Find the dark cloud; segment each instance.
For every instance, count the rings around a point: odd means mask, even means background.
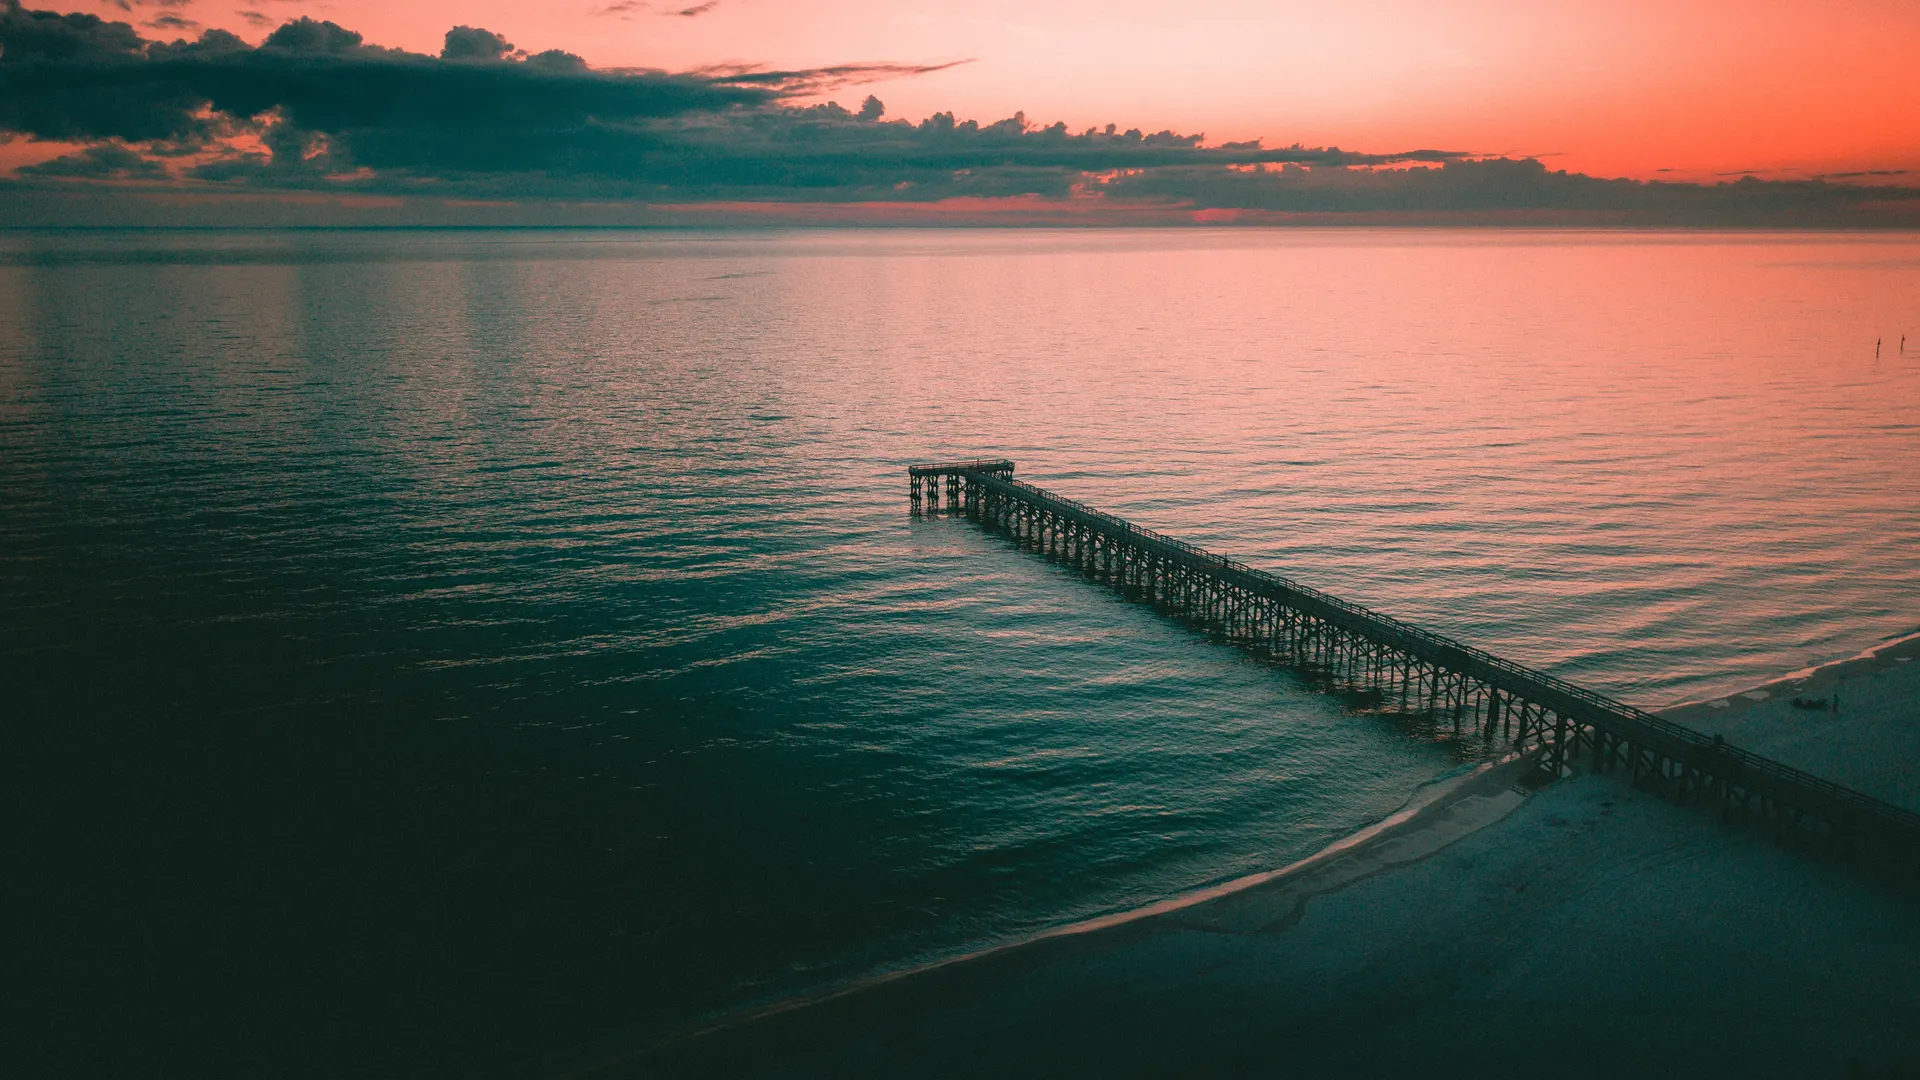
[[[707,0],[702,3],[681,9],[663,13],[671,16],[688,17],[696,17],[712,11],[719,5],[719,0]]]
[[[559,74],[585,74],[588,70],[588,65],[583,58],[575,54],[556,49],[551,49],[527,56],[524,62],[532,69]]]
[[[843,87],[933,73],[968,64],[970,59],[937,64],[915,65],[892,63],[868,63],[836,65],[812,69],[763,71],[753,67],[726,66],[703,69],[698,74],[735,85],[768,87],[784,98],[817,93]]]
[[[515,51],[514,46],[502,36],[486,30],[467,26],[455,26],[446,33],[440,58],[450,60],[502,60]]]
[[[24,11],[17,0],[10,0],[0,15],[0,62],[12,64],[51,63],[78,65],[139,58],[146,44],[132,26],[123,22],[109,22],[90,14],[60,14],[48,11]]]
[[[794,98],[941,69],[939,65],[853,64],[797,71],[731,67],[681,73],[592,69],[581,57],[555,49],[528,54],[489,30],[462,25],[449,30],[439,57],[383,48],[334,23],[301,17],[276,28],[258,48],[223,30],[165,44],[145,41],[126,23],[27,10],[10,0],[0,10],[0,135],[91,144],[84,150],[21,172],[25,184],[65,190],[93,181],[183,184],[198,191],[292,191],[470,200],[628,201],[661,204],[916,204],[960,197],[1034,196],[1076,206],[1095,204],[1241,215],[1253,221],[1342,215],[1586,215],[1584,221],[1655,224],[1872,224],[1873,206],[1897,206],[1913,192],[1822,183],[1644,184],[1549,171],[1537,161],[1478,161],[1435,148],[1383,154],[1245,142],[1207,147],[1201,135],[1031,124],[1023,114],[984,124],[940,112],[918,123],[888,119],[881,100],[868,94],[856,112],[834,103],[800,107]],[[637,10],[638,4],[614,4],[602,13]]]
[[[1502,215],[1518,220],[1644,225],[1741,226],[1747,225],[1818,226],[1912,224],[1911,207],[1885,215],[1889,198],[1920,193],[1808,181],[1764,181],[1752,178],[1709,185],[1599,178],[1549,169],[1537,160],[1463,160],[1393,169],[1338,167],[1225,170],[1170,168],[1117,177],[1105,186],[1113,199],[1152,202],[1179,201],[1200,208],[1250,212],[1250,220],[1274,220],[1276,215],[1337,218],[1387,214],[1436,220],[1496,220]]]
[[[377,56],[387,50],[368,50],[364,47],[362,35],[327,21],[320,21],[304,16],[278,27],[262,44],[262,50],[276,50],[299,56],[349,57],[370,52]]]
[[[190,30],[198,27],[198,22],[169,13],[163,13],[143,24],[147,27],[160,30],[183,31]]]
[[[145,180],[164,179],[169,175],[163,164],[122,146],[103,144],[19,170],[25,175],[66,178],[109,179],[138,179]]]
[[[278,27],[257,50],[223,31],[208,31],[196,42],[146,43],[128,25],[86,16],[24,11],[15,0],[0,12],[0,129],[46,139],[151,141],[190,137],[206,131],[208,111],[242,125],[280,123],[331,136],[392,143],[412,132],[476,140],[481,130],[507,135],[534,130],[547,133],[770,103],[780,91],[778,82],[650,73],[590,72],[579,58],[558,51],[538,54],[522,62],[475,65],[368,46],[357,32],[305,17]]]

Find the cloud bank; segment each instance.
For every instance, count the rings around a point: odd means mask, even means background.
[[[800,97],[936,70],[937,66],[853,64],[792,72],[734,68],[687,72],[592,68],[578,56],[556,50],[530,52],[481,27],[453,26],[438,56],[379,47],[335,23],[301,17],[277,27],[257,46],[219,29],[169,42],[147,40],[129,23],[24,8],[9,0],[0,12],[0,136],[75,145],[74,151],[20,170],[9,186],[46,204],[59,192],[175,192],[192,196],[269,194],[452,200],[587,201],[726,207],[944,205],[1031,207],[1037,199],[1072,220],[1173,209],[1215,220],[1275,221],[1361,215],[1580,215],[1623,223],[1776,224],[1898,223],[1912,218],[1913,191],[1817,183],[1647,184],[1550,172],[1537,162],[1485,161],[1438,149],[1366,154],[1327,148],[1207,145],[1201,135],[1032,124],[1022,114],[985,125],[941,113],[916,123],[888,118],[877,96],[857,107],[793,104]]]

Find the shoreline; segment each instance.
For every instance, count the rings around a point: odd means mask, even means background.
[[[1707,735],[1722,737],[1732,744],[1904,808],[1920,812],[1920,776],[1912,766],[1920,763],[1920,629],[1888,638],[1851,657],[1794,671],[1739,692],[1668,707],[1657,714]],[[1796,698],[1821,703],[1823,707],[1794,706]]]
[[[1024,951],[1170,918],[1192,925],[1227,925],[1218,918],[1224,902],[1252,896],[1260,901],[1236,905],[1239,912],[1266,910],[1285,897],[1296,915],[1306,900],[1426,858],[1500,820],[1522,805],[1530,793],[1519,787],[1539,757],[1538,749],[1512,753],[1426,782],[1394,813],[1289,864],[1198,888],[1135,908],[1084,919],[970,952],[860,978],[853,981],[725,1015],[686,1030],[661,1036],[640,1049],[600,1060],[557,1075],[564,1077],[591,1077],[644,1061],[655,1054],[807,1009],[828,1005],[914,978],[974,964],[986,964]]]
[[[1073,922],[1021,939],[852,982],[727,1016],[567,1073],[568,1077],[601,1075],[693,1049],[722,1035],[750,1038],[749,1032],[797,1012],[823,1007],[826,1012],[863,1008],[864,1000],[919,993],[906,984],[985,981],[1071,964],[1073,956],[1137,947],[1139,942],[1194,932],[1224,936],[1269,935],[1285,931],[1306,917],[1310,901],[1342,895],[1374,878],[1386,889],[1404,888],[1403,873],[1471,838],[1495,848],[1513,842],[1498,826],[1537,794],[1521,786],[1539,752],[1513,753],[1425,783],[1394,813],[1288,865],[1195,889],[1136,908]],[[1683,703],[1656,711],[1658,715],[1716,734],[1729,720],[1760,724],[1774,723],[1789,693],[1858,695],[1863,678],[1894,677],[1920,713],[1919,629],[1881,642],[1852,657],[1796,671],[1725,697]],[[1629,786],[1579,771],[1538,787],[1547,802],[1646,797]],[[1747,730],[1741,744],[1806,768]],[[1676,838],[1681,845],[1714,843],[1713,824],[1704,818],[1695,823],[1701,835]],[[1668,807],[1662,812],[1694,818],[1685,808]],[[1859,714],[1873,720],[1878,714],[1862,707]],[[1581,787],[1578,797],[1558,790]]]
[[[1093,918],[1060,927],[1007,947],[1101,931],[1128,924],[1182,913],[1252,891],[1298,885],[1301,879],[1330,879],[1319,891],[1325,891],[1427,856],[1512,812],[1525,797],[1516,787],[1531,770],[1540,752],[1532,750],[1506,756],[1424,784],[1398,811],[1302,859],[1273,870],[1257,872],[1123,912]]]
[[[1489,784],[1515,805],[1504,811],[1453,799],[1463,827],[1399,833],[1400,851],[1386,835],[1270,883],[1092,933],[1054,937],[876,987],[604,1064],[594,1074],[649,1076],[828,1077],[862,1075],[949,1077],[1170,1076],[1482,1076],[1528,1061],[1554,1061],[1566,1078],[1678,1073],[1770,1077],[1914,1075],[1920,1065],[1920,1031],[1907,1022],[1920,1002],[1920,920],[1914,898],[1774,844],[1762,831],[1727,825],[1603,775],[1579,771],[1525,795]],[[1567,1031],[1624,1033],[1625,1037],[1584,1040],[1580,1059],[1566,1057]]]
[[[1665,718],[1678,719],[1724,709],[1739,709],[1770,698],[1782,689],[1816,691],[1862,673],[1897,663],[1908,663],[1920,657],[1920,627],[1886,638],[1853,656],[1803,668],[1758,684],[1722,695],[1684,701],[1650,711]]]

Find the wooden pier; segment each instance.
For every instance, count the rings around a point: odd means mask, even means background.
[[[1013,478],[1013,461],[992,459],[917,465],[908,469],[914,509],[953,512],[1175,617],[1258,654],[1297,669],[1382,711],[1411,716],[1502,747],[1539,749],[1541,767],[1554,777],[1583,755],[1593,770],[1622,773],[1635,785],[1681,802],[1716,805],[1725,820],[1744,819],[1768,824],[1781,839],[1863,859],[1911,877],[1920,866],[1919,815],[1467,645],[1141,527]]]

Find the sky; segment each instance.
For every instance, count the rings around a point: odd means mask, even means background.
[[[1903,56],[1920,54],[1920,2],[1698,3],[1354,0],[1338,5],[1063,0],[1049,5],[922,0],[612,0],[535,4],[490,0],[82,0],[82,10],[0,3],[0,225],[239,223],[661,224],[710,222],[1279,224],[1390,223],[1833,228],[1920,227],[1920,99]]]
[[[275,24],[297,15],[336,21],[377,44],[433,53],[452,24],[484,26],[527,50],[564,49],[596,66],[686,70],[727,63],[798,69],[869,60],[958,67],[870,85],[893,116],[917,119],[944,109],[985,122],[1023,112],[1034,121],[1204,133],[1210,142],[1251,139],[1382,152],[1423,148],[1539,158],[1551,166],[1602,176],[1707,178],[1749,172],[1770,178],[1920,167],[1920,5],[1907,0],[1348,0],[1339,4],[1242,0],[1064,0],[1043,4],[1005,0],[721,0],[711,3],[572,0],[538,4],[513,0],[98,0],[52,7],[133,21],[150,37],[192,36],[205,26],[229,29],[256,44]]]

